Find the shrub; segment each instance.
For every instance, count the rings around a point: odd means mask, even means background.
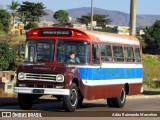
[[[35,22],[29,22],[25,28],[26,29],[38,28],[39,27],[37,23]]]
[[[160,61],[157,59],[159,58],[151,55],[143,55],[143,61],[144,75],[144,80],[151,80],[155,79],[156,80],[160,79],[160,75],[158,71],[160,70]]]
[[[16,54],[11,48],[8,43],[2,42],[0,45],[0,57],[1,55],[0,60],[0,69],[4,70],[8,70],[10,68],[11,70],[13,66],[14,66]]]

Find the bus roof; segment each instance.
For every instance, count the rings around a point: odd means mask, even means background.
[[[43,27],[41,28],[37,28],[30,30],[27,34],[27,38],[38,37],[38,36],[41,31],[48,30],[46,31],[51,30],[51,31],[54,30],[59,30],[72,31],[73,35],[69,36],[70,33],[64,35],[64,34],[61,36],[59,35],[58,37],[69,37],[85,39],[89,40],[91,42],[99,42],[120,44],[136,45],[140,45],[140,44],[139,40],[135,37],[131,36],[123,35],[116,34],[114,33],[100,32],[88,30],[76,29],[76,28],[60,27]],[[47,37],[52,37],[54,36],[50,36],[50,33]],[[44,36],[46,37],[46,35]]]

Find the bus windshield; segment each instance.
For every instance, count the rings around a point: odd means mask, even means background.
[[[54,41],[52,40],[29,40],[28,42],[27,40],[26,48],[25,59],[26,63],[27,61],[32,62],[47,62],[45,61],[49,62],[53,61],[54,45]]]
[[[82,41],[72,40],[59,39],[59,41],[57,47],[57,53],[56,58],[57,62],[62,63],[73,64],[71,63],[86,64],[90,63],[90,50],[89,43],[87,42]],[[70,57],[72,56],[75,58]],[[72,55],[73,54],[75,55]]]

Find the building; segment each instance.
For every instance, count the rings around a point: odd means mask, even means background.
[[[86,30],[87,28],[86,24],[76,23],[74,23],[72,24],[73,28],[83,29]]]
[[[16,35],[14,34],[19,35],[25,35],[26,30],[25,32],[24,28],[25,24],[22,22],[21,18],[17,17],[15,17],[15,23],[13,23],[13,20],[11,24],[13,24],[12,28],[10,32],[11,34]]]
[[[41,27],[52,27],[54,23],[55,22],[49,21],[44,21],[46,20],[38,22],[38,26]]]
[[[142,29],[137,29],[137,36],[144,36],[145,34],[144,30]]]
[[[129,35],[129,27],[127,26],[117,26],[117,30],[118,34],[127,35]]]
[[[0,88],[6,93],[13,93],[13,89],[15,82],[15,72],[13,71],[0,71]]]

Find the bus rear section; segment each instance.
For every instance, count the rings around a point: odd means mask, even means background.
[[[50,27],[52,28],[46,27],[48,28],[39,28],[31,30],[27,34],[27,38],[25,56],[25,60],[23,64],[18,67],[17,72],[17,80],[16,87],[14,87],[14,92],[18,93],[18,98],[19,104],[22,109],[31,109],[33,104],[35,100],[44,95],[51,95],[55,97],[59,100],[63,102],[64,109],[71,112],[75,111],[77,107],[81,106],[84,98],[89,100],[98,99],[106,99],[109,107],[118,107],[120,108],[124,106],[126,99],[126,95],[139,94],[142,86],[143,72],[143,68],[141,62],[141,55],[139,42],[137,39],[118,35],[104,33],[104,34],[97,32],[86,31],[70,28]]]

